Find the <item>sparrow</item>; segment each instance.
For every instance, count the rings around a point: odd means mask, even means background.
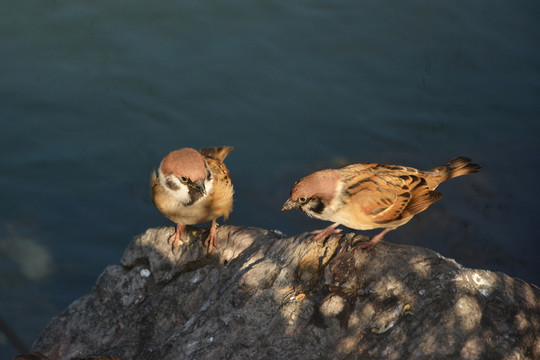
[[[325,229],[312,232],[316,241],[323,239],[330,235],[340,233],[342,229],[335,229],[340,225],[359,230],[366,230],[384,228],[382,232],[360,245],[367,251],[373,249],[383,238],[387,232],[405,224],[415,215],[425,210],[432,204],[441,199],[442,194],[435,190],[440,183],[455,177],[477,172],[482,168],[478,165],[471,163],[471,159],[464,157],[458,157],[428,171],[418,170],[410,167],[369,163],[352,164],[338,169],[328,169],[315,172],[297,181],[291,190],[289,198],[283,205],[282,210],[297,208],[311,217],[334,222]]]
[[[165,217],[176,223],[176,229],[169,239],[173,253],[175,253],[184,234],[186,225],[200,224],[211,220],[212,224],[209,230],[209,234],[204,243],[210,253],[217,244],[216,229],[216,219],[222,216],[227,219],[232,209],[234,192],[229,171],[223,161],[234,148],[227,146],[221,147],[205,148],[198,151],[191,148],[184,148],[172,151],[163,158],[157,171],[153,172],[151,178],[151,195],[153,203]]]

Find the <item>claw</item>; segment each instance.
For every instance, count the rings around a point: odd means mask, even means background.
[[[176,254],[176,252],[179,246],[181,241],[184,237],[184,235],[185,225],[176,224],[176,230],[169,238],[167,243],[171,245],[173,254]]]
[[[331,235],[336,234],[342,233],[342,229],[335,229],[339,224],[340,223],[335,223],[331,225],[324,229],[312,231],[311,234],[315,235],[312,240],[315,241],[319,241],[324,239]]]
[[[359,242],[357,246],[365,251],[371,251],[377,244],[379,242],[383,239],[385,234],[391,230],[393,230],[391,228],[387,228],[382,231],[382,232],[375,236],[370,240],[365,242]]]

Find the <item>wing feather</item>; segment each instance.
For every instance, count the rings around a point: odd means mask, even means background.
[[[232,210],[233,202],[233,196],[234,192],[229,171],[224,163],[212,157],[204,157],[215,177],[214,181],[213,192],[214,192],[213,201],[208,203],[208,212],[212,214],[216,217],[224,216],[226,220]]]
[[[355,164],[342,168],[345,182],[344,191],[348,192],[345,198],[347,203],[356,204],[360,211],[374,223],[385,224],[412,216],[424,210],[443,196],[439,193],[430,190],[421,172],[415,169],[399,166],[393,166],[370,164]]]
[[[203,148],[198,151],[204,156],[211,157],[219,160],[223,162],[227,156],[233,149],[233,147],[229,146],[221,146],[223,147],[219,147]]]

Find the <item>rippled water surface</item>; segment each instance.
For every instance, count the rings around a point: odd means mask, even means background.
[[[388,234],[385,240],[428,247],[467,266],[500,271],[539,285],[540,271],[537,230],[540,168],[540,4],[535,1],[502,2],[354,1],[175,1],[148,2],[24,1],[4,0],[0,24],[0,315],[29,346],[50,319],[77,298],[89,292],[105,265],[116,264],[132,237],[151,227],[172,225],[153,208],[148,193],[149,176],[164,154],[178,147],[235,146],[227,161],[236,188],[235,209],[228,223],[275,229],[294,235],[328,225],[297,213],[279,211],[294,181],[313,171],[352,162],[380,162],[429,169],[453,157],[464,154],[483,166],[482,173],[449,181],[439,188],[445,198],[401,228]],[[18,351],[0,334],[0,354],[7,358]]]

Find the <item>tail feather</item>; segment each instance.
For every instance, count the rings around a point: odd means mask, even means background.
[[[224,160],[227,156],[234,148],[230,146],[224,146],[220,147],[204,148],[199,151],[203,156],[207,156],[212,157],[219,160],[223,162]]]
[[[432,190],[436,188],[442,182],[452,178],[477,172],[481,169],[480,165],[472,163],[472,159],[465,157],[457,157],[429,171],[432,175],[428,181],[428,185]]]

